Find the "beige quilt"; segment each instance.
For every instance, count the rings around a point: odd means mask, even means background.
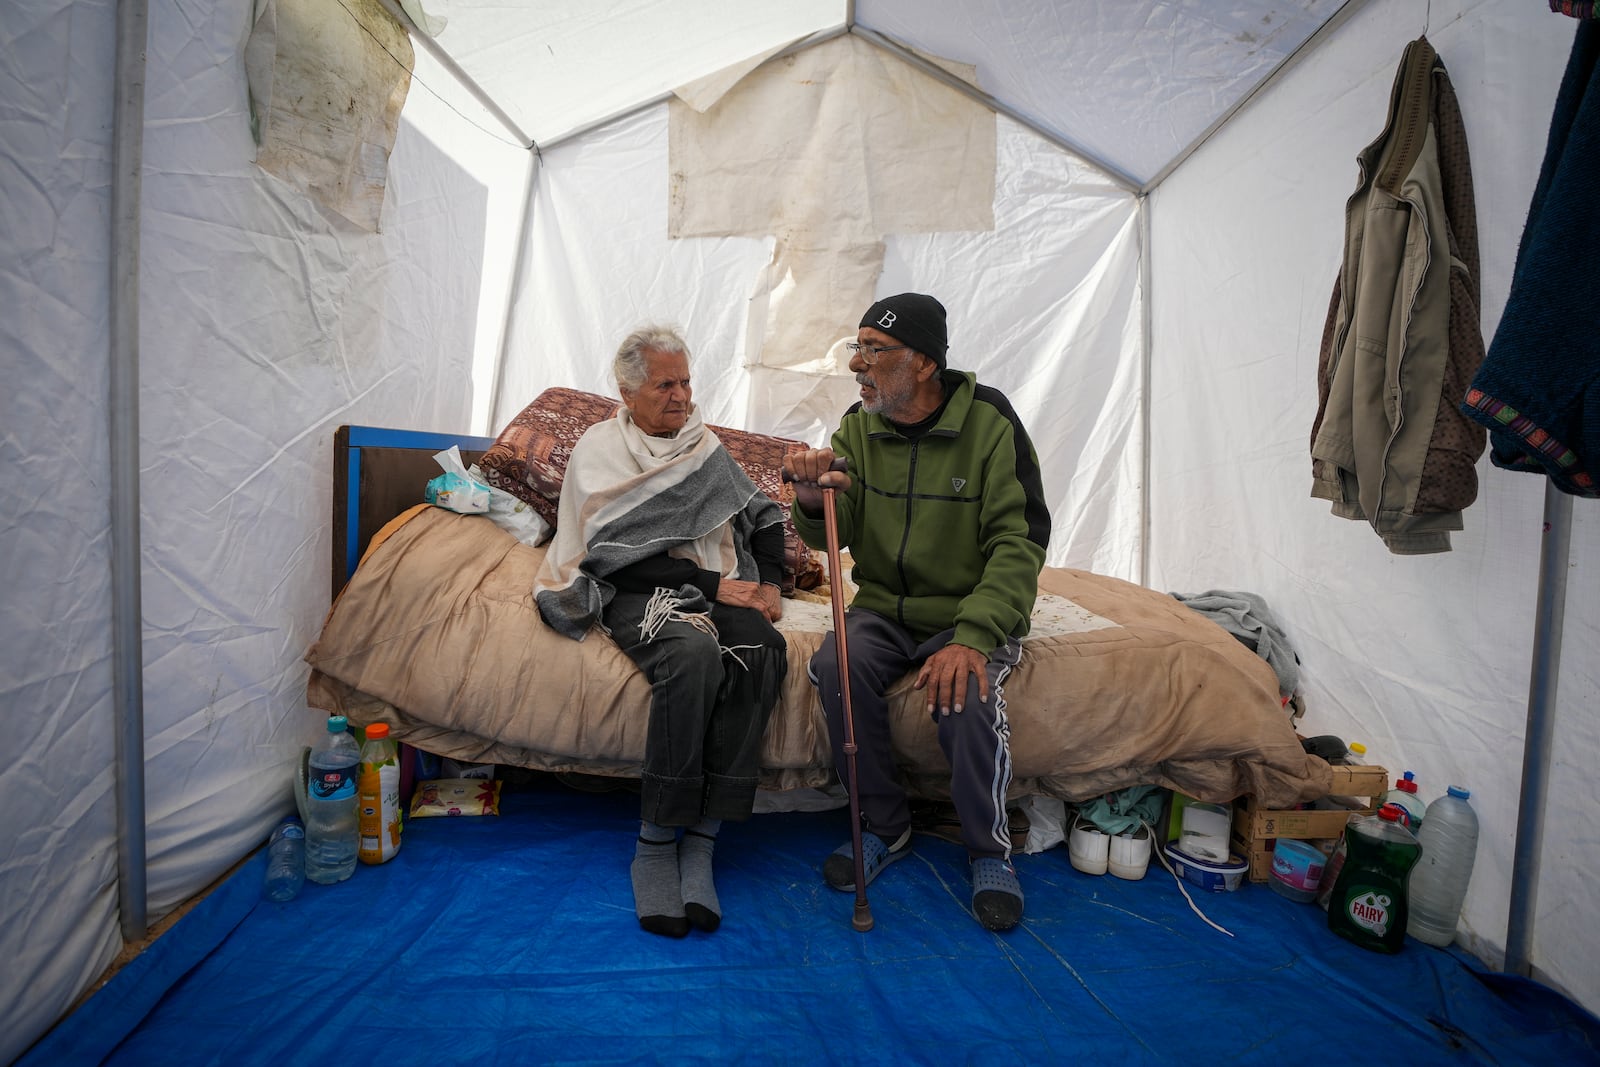
[[[485,519],[423,506],[401,515],[375,537],[359,569],[334,605],[307,659],[313,668],[307,691],[311,706],[348,715],[354,724],[387,721],[397,739],[446,757],[538,769],[618,776],[638,775],[645,739],[650,687],[630,661],[598,630],[579,643],[558,635],[540,620],[531,593],[544,549],[526,546]],[[1329,765],[1305,753],[1279,700],[1273,670],[1233,636],[1169,596],[1120,580],[1071,569],[1046,568],[1023,657],[1004,688],[1015,770],[1012,797],[1044,793],[1073,803],[1131,785],[1154,784],[1218,803],[1251,793],[1265,806],[1285,807],[1329,793]],[[764,738],[763,785],[769,789],[826,788],[836,782],[822,712],[806,674],[806,662],[832,628],[830,607],[787,599],[780,627],[789,642],[790,666],[784,690]],[[892,691],[892,735],[908,786],[929,800],[948,800],[948,767],[910,674]]]

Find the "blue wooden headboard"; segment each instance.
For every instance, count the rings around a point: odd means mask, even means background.
[[[443,472],[432,456],[454,445],[460,447],[463,464],[470,467],[493,442],[492,437],[394,429],[356,425],[341,425],[335,435],[333,463],[333,492],[332,595],[337,595],[353,573],[368,541],[387,521],[414,504],[421,503],[427,481]]]

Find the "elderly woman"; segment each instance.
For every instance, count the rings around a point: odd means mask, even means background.
[[[779,587],[783,558],[782,510],[760,492],[704,423],[692,397],[688,350],[672,329],[650,326],[632,333],[618,349],[612,369],[624,403],[614,419],[592,426],[574,446],[563,483],[556,534],[536,585],[536,601],[546,624],[579,641],[597,621],[652,683],[642,780],[642,824],[630,872],[639,923],[647,932],[684,937],[691,926],[712,932],[722,919],[712,876],[712,851],[722,819],[745,820],[752,812],[763,732],[788,667],[784,641],[771,624],[781,617]]]

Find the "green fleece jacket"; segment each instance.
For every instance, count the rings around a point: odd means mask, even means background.
[[[895,620],[920,641],[953,626],[952,642],[989,654],[1007,639],[1027,633],[1050,532],[1037,456],[1022,424],[1003,393],[977,383],[973,374],[945,371],[942,376],[950,398],[935,426],[919,439],[906,439],[892,423],[855,405],[846,413],[830,444],[835,453],[848,458],[853,487],[835,498],[840,544],[851,551],[858,592],[853,604]],[[824,521],[794,505],[791,513],[798,534],[812,548],[825,548]]]

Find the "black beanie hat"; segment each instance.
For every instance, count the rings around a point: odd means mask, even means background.
[[[932,296],[915,293],[903,293],[881,299],[873,304],[863,316],[858,326],[874,328],[908,345],[932,359],[941,370],[945,368],[948,345],[945,307]]]

